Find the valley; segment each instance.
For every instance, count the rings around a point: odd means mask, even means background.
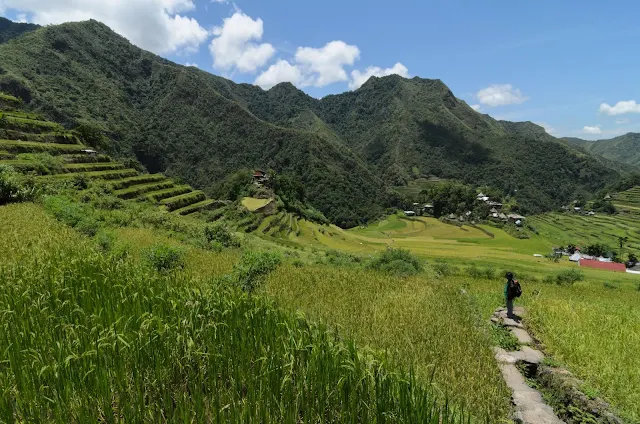
[[[638,164],[579,141],[555,138],[532,122],[507,122],[477,112],[439,80],[396,76],[372,77],[356,90],[316,99],[286,82],[265,90],[174,63],[138,48],[97,21],[45,26],[9,24],[0,21],[0,345],[0,422],[222,422],[301,423],[330,422],[403,423],[510,423],[518,415],[495,348],[522,352],[527,348],[491,317],[504,305],[505,274],[512,271],[524,290],[515,303],[528,311],[518,323],[534,337],[530,344],[547,356],[543,363],[516,362],[530,389],[537,389],[563,422],[640,423],[640,272],[640,181]],[[567,388],[542,372],[576,376],[575,386]],[[617,266],[618,271],[584,266],[584,258]],[[629,150],[633,136],[609,144]],[[590,401],[603,405],[604,412],[583,406]]]

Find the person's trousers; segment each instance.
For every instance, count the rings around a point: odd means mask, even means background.
[[[512,318],[514,317],[513,312],[513,299],[508,299],[507,297],[506,301],[507,311],[507,316],[508,318]]]

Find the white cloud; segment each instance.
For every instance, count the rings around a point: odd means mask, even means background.
[[[27,15],[25,13],[21,13],[17,15],[17,21],[20,23],[26,23],[28,22]]]
[[[213,67],[223,71],[230,71],[237,70],[241,72],[254,72],[259,68],[265,65],[276,52],[275,48],[269,43],[258,44],[264,33],[263,22],[259,17],[256,21],[242,12],[236,12],[231,17],[224,19],[222,27],[215,27],[213,31],[215,37],[211,42],[209,48],[214,60]]]
[[[599,125],[597,126],[584,126],[582,130],[583,133],[588,134],[600,134],[603,132],[602,131]]]
[[[529,98],[523,95],[519,89],[515,88],[510,84],[493,84],[486,88],[480,90],[476,93],[476,97],[481,104],[487,105],[492,107],[513,104],[520,104],[528,100]]]
[[[359,49],[355,46],[349,45],[341,41],[332,41],[321,48],[299,47],[292,61],[280,60],[256,78],[255,83],[265,88],[269,88],[278,83],[288,81],[299,87],[313,86],[322,87],[334,83],[349,80],[345,67],[352,65],[359,57]]]
[[[625,118],[621,119],[618,119],[614,122],[619,125],[626,124],[630,122],[629,119]]]
[[[193,67],[198,68],[198,64],[196,63],[194,63],[186,62],[184,66],[189,67]]]
[[[188,12],[196,9],[193,0],[87,0],[80,1],[67,0],[0,0],[0,8],[12,9],[22,13],[30,13],[32,22],[43,25],[94,19],[104,23],[139,47],[161,54],[189,51],[195,51],[209,36],[208,31],[201,26],[196,19],[180,15],[179,12]]]
[[[290,82],[297,86],[303,85],[303,78],[302,73],[299,67],[291,64],[285,60],[280,60],[273,65],[272,65],[255,80],[255,84],[260,86],[265,89],[268,89],[282,82]]]
[[[556,132],[556,130],[551,126],[545,122],[533,122],[537,125],[541,126],[548,134],[552,134]]]
[[[349,45],[342,41],[331,41],[321,48],[301,47],[297,49],[295,56],[295,61],[302,70],[303,73],[312,75],[311,84],[317,87],[322,87],[336,82],[347,81],[348,77],[344,67],[353,65],[355,61],[359,58],[360,52],[357,46]]]
[[[469,106],[476,111],[478,111],[478,113],[481,109],[481,105],[479,104],[473,104]]]
[[[408,79],[409,75],[407,67],[398,62],[393,67],[384,69],[375,66],[369,67],[363,72],[357,70],[351,71],[351,80],[349,83],[349,89],[354,90],[360,87],[373,76],[380,77],[397,74]]]
[[[599,109],[601,113],[608,115],[617,115],[629,113],[640,113],[640,104],[637,104],[635,100],[630,100],[626,101],[620,101],[613,106],[606,103],[602,103]]]

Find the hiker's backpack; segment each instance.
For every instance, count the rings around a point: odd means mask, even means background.
[[[513,297],[516,298],[520,297],[522,294],[522,290],[518,280],[513,280],[512,293]]]

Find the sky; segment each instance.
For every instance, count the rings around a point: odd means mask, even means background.
[[[45,25],[93,18],[103,22],[135,44],[178,63],[191,66],[240,82],[256,84],[268,89],[279,82],[289,81],[315,98],[356,89],[370,77],[397,74],[406,77],[439,78],[460,98],[479,111],[499,119],[533,122],[543,126],[551,135],[602,139],[640,130],[640,19],[639,1],[544,0],[530,1],[496,0],[432,0],[392,2],[377,0],[332,0],[314,1],[288,0],[37,0],[0,0],[0,15],[16,21],[32,22]]]

